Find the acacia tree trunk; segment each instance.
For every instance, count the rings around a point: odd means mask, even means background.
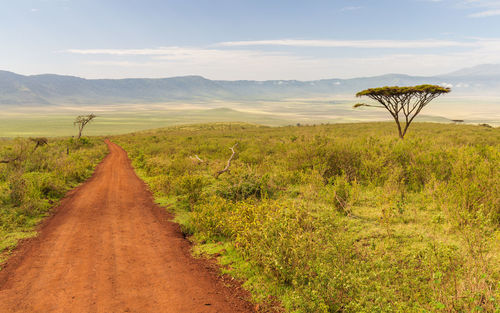
[[[404,134],[403,134],[401,126],[399,121],[396,117],[395,121],[396,119],[397,128],[398,126],[398,131],[400,139],[404,139]]]
[[[398,126],[399,136],[402,141],[404,138],[405,133],[403,132],[399,123],[398,121]]]

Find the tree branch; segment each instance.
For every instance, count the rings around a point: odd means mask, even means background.
[[[201,163],[205,163],[205,161],[201,159],[198,155],[194,155],[194,157],[192,156],[190,156],[190,159],[199,161]]]
[[[33,152],[39,147],[43,146],[48,144],[48,142],[47,138],[41,137],[37,137],[39,138],[30,138],[29,140],[35,143],[36,144],[33,150]]]
[[[229,149],[233,152],[232,153],[230,157],[227,162],[226,167],[220,171],[219,171],[215,174],[215,178],[217,178],[223,173],[228,171],[231,164],[232,159],[234,158],[235,152],[234,148],[239,144],[237,142],[234,146]]]
[[[16,156],[18,157],[12,159],[8,159],[0,160],[0,164],[5,164],[16,161],[20,159],[20,156]]]

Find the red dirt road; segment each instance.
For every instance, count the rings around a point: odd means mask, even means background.
[[[190,255],[189,243],[184,239],[176,224],[169,221],[169,215],[155,204],[145,185],[136,175],[124,150],[115,144],[107,141],[110,153],[97,168],[92,178],[68,194],[59,207],[55,209],[55,214],[44,223],[37,238],[23,243],[0,272],[0,312],[144,312],[253,312],[253,306],[244,300],[245,293],[237,287],[225,287],[208,261],[193,259]]]

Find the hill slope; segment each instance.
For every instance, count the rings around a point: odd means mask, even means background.
[[[152,103],[178,101],[221,100],[277,100],[289,98],[320,97],[339,95],[347,95],[351,96],[360,90],[376,86],[391,85],[411,85],[427,83],[434,84],[441,84],[453,87],[455,95],[500,95],[500,65],[482,65],[474,68],[465,69],[448,74],[431,77],[424,77],[393,74],[371,77],[348,79],[328,79],[312,81],[282,80],[258,81],[229,81],[211,80],[198,76],[190,76],[154,79],[85,79],[77,77],[50,74],[26,76],[0,70],[0,105],[50,105],[73,104]]]

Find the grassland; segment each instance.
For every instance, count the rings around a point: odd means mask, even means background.
[[[90,105],[73,106],[5,107],[0,118],[0,137],[71,136],[76,135],[76,128],[72,125],[76,115],[94,113],[99,115],[85,131],[87,135],[95,136],[120,134],[175,125],[216,122],[244,122],[270,126],[281,126],[301,124],[344,123],[375,121],[390,121],[390,116],[383,110],[366,108],[354,110],[352,106],[356,99],[294,99],[270,101],[227,102],[223,101],[194,102],[186,103],[176,102],[157,104],[131,104],[94,106]],[[483,100],[479,103],[474,103],[470,100],[451,99],[445,98],[433,102],[417,120],[427,122],[450,122],[450,119],[465,119],[466,123],[500,125],[500,117],[498,113],[498,100]]]
[[[0,137],[65,136],[76,136],[77,130],[73,123],[76,116],[80,114],[96,113],[98,117],[85,129],[84,133],[89,136],[95,136],[121,134],[130,132],[164,127],[172,125],[191,123],[202,123],[218,121],[242,121],[252,123],[260,123],[272,126],[285,125],[293,122],[277,116],[262,114],[246,113],[228,109],[219,109],[161,110],[152,109],[142,110],[132,110],[127,112],[107,111],[100,111],[96,108],[90,108],[86,110],[57,112],[56,108],[52,108],[47,111],[30,113],[25,111],[13,112],[0,117]]]
[[[180,126],[119,136],[113,138],[127,150],[138,173],[148,183],[158,202],[175,212],[177,220],[195,243],[195,253],[215,255],[229,274],[245,281],[244,285],[264,308],[276,308],[276,299],[289,312],[500,312],[500,129],[476,126],[421,123],[413,125],[404,141],[398,140],[393,123],[367,123],[275,128],[238,123],[218,124]],[[224,167],[236,142],[236,153],[229,171],[216,178],[214,174]]]

